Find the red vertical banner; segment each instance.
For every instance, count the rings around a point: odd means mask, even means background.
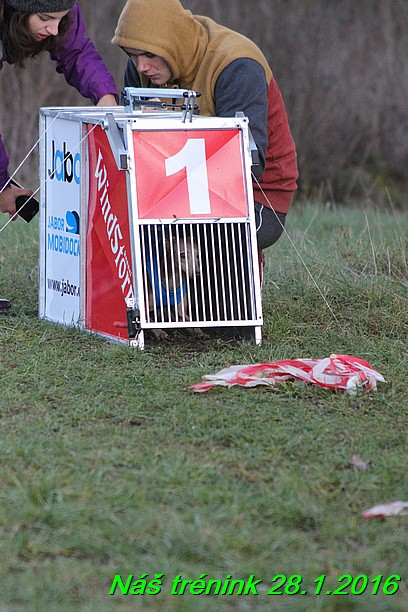
[[[240,129],[228,129],[216,130],[201,130],[133,131],[133,137],[135,156],[135,168],[138,199],[138,215],[140,219],[197,218],[224,217],[228,218],[247,216],[248,206],[244,180],[245,176],[242,155]]]
[[[91,128],[88,137],[89,165],[89,184],[88,217],[86,240],[86,329],[116,337],[128,338],[126,323],[126,299],[134,297],[133,288],[128,207],[126,180],[126,172],[118,170],[106,133],[99,127]]]

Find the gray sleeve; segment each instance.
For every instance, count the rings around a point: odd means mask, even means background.
[[[252,167],[252,170],[257,177],[261,175],[265,167],[265,158],[268,136],[267,116],[268,112],[267,85],[264,68],[257,61],[247,58],[240,58],[232,62],[222,71],[217,80],[215,88],[215,106],[217,116],[234,116],[236,111],[241,111],[249,118],[249,126],[259,152],[260,164]]]

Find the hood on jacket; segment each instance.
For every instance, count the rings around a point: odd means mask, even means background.
[[[202,24],[194,18],[191,12],[183,8],[179,0],[128,0],[120,16],[112,43],[121,47],[136,49],[145,51],[161,57],[167,62],[172,73],[172,81],[178,80],[189,83],[198,69],[208,42],[208,35]]]
[[[254,42],[239,33],[217,23],[207,16],[194,15],[188,10],[184,9],[179,0],[128,0],[121,14],[112,43],[119,46],[151,53],[164,59],[170,67],[172,78],[168,86],[176,82],[177,87],[194,90],[201,93],[201,97],[196,100],[202,115],[215,115],[215,88],[217,80],[223,69],[236,59],[249,58],[256,60],[264,67],[266,79],[269,84],[273,74],[264,55]],[[139,73],[142,87],[149,87],[149,81],[147,76]]]

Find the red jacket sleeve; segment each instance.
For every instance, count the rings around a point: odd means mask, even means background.
[[[298,170],[297,163],[296,147],[290,129],[287,114],[281,93],[276,81],[272,78],[268,90],[268,140],[266,156],[265,170],[259,178],[259,185],[254,182],[254,199],[259,203],[283,213],[288,212],[290,206],[297,187]]]

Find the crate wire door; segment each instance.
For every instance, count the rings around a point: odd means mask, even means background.
[[[169,189],[173,198],[169,206],[169,196],[157,194],[167,179],[158,174],[164,161],[152,162],[157,152],[151,150],[146,128],[139,122],[134,131],[144,132],[142,138],[145,145],[142,153],[134,150],[135,176],[130,173],[131,211],[135,257],[136,291],[140,313],[141,337],[134,343],[144,347],[143,329],[231,327],[253,327],[255,342],[261,343],[262,312],[257,247],[250,172],[251,161],[246,155],[248,148],[244,140],[245,132],[240,132],[244,161],[242,183],[245,202],[240,216],[235,207],[235,201],[222,203],[221,210],[228,210],[227,217],[217,216],[218,209],[212,204],[208,214],[191,214],[191,202],[185,206],[178,198],[175,211],[173,193],[178,193],[178,184]],[[160,146],[160,156],[164,147],[164,138],[159,138],[160,120],[156,120],[153,131]],[[228,167],[218,166],[218,180],[228,181]],[[214,138],[209,118],[193,119],[193,130],[195,122],[208,123],[208,133]],[[230,118],[231,124],[236,131],[238,123]],[[166,119],[166,129],[175,130]],[[149,194],[146,208],[145,186]],[[149,148],[149,157],[143,153],[145,148]],[[209,163],[208,174],[211,183],[211,167]],[[151,210],[155,210],[158,218],[151,215]],[[149,124],[155,123],[152,116]],[[207,130],[202,130],[204,138]]]
[[[253,264],[249,226],[249,222],[209,222],[196,223],[140,224],[140,233],[145,317],[141,327],[174,327],[173,322],[179,327],[192,327],[192,322],[199,327],[230,325],[241,326],[259,325],[259,316],[255,296],[255,278],[252,272]]]

